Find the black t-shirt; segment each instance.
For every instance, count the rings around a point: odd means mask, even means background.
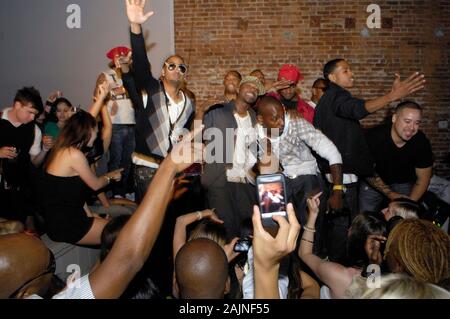
[[[29,152],[34,142],[35,130],[35,125],[33,121],[27,124],[23,124],[18,127],[14,127],[8,120],[0,119],[0,147],[8,146],[12,147],[16,147],[18,154],[17,158],[13,160],[4,159],[0,159],[4,178],[10,186],[22,186],[28,183],[28,176],[30,164],[30,157]]]
[[[427,168],[432,166],[433,162],[432,149],[429,141],[423,132],[419,131],[401,148],[397,147],[391,137],[391,131],[392,123],[384,125],[367,130],[366,137],[368,145],[375,161],[375,169],[377,173],[386,184],[414,182],[416,179],[415,168]]]

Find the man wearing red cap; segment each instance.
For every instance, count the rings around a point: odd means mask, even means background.
[[[110,99],[107,104],[108,111],[110,115],[113,126],[112,131],[112,135],[110,147],[110,153],[109,170],[116,170],[120,168],[124,168],[122,181],[113,185],[113,193],[115,197],[120,197],[125,198],[128,178],[131,167],[131,155],[135,147],[135,114],[132,102],[129,97],[123,85],[122,76],[119,60],[120,58],[128,55],[130,49],[123,46],[119,46],[112,49],[106,54],[107,58],[111,60],[109,69],[101,74],[98,79],[99,83],[105,80],[110,84]]]
[[[284,64],[280,69],[278,75],[278,81],[286,80],[290,82],[289,86],[280,89],[276,92],[269,93],[268,95],[273,96],[282,102],[283,105],[288,109],[297,109],[298,113],[303,117],[312,124],[314,116],[314,108],[313,108],[301,98],[297,91],[297,85],[299,81],[304,79],[304,78],[299,69],[295,65],[289,64]]]

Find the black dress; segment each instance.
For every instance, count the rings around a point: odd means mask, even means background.
[[[83,182],[79,176],[67,177],[63,177],[55,176],[44,172],[42,195],[43,197],[44,211],[43,215],[45,224],[45,229],[48,235],[53,241],[62,242],[66,242],[74,244],[81,240],[89,231],[93,223],[93,218],[87,216],[83,207],[86,201],[87,196],[92,190]]]

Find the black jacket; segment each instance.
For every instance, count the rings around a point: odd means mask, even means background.
[[[322,131],[337,147],[342,156],[343,162],[343,173],[354,174],[360,176],[368,176],[373,174],[373,161],[360,124],[359,120],[370,114],[365,107],[365,101],[360,99],[355,98],[345,89],[331,82],[329,87],[321,98],[315,110],[314,122],[314,126]],[[322,172],[326,173],[330,172],[328,163],[321,159],[317,159]]]

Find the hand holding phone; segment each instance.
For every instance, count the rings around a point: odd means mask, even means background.
[[[280,215],[287,218],[286,205],[286,191],[284,174],[270,174],[268,175],[262,175],[258,176],[256,182],[258,199],[262,223],[264,227],[273,228],[279,226],[271,217],[275,215]]]

